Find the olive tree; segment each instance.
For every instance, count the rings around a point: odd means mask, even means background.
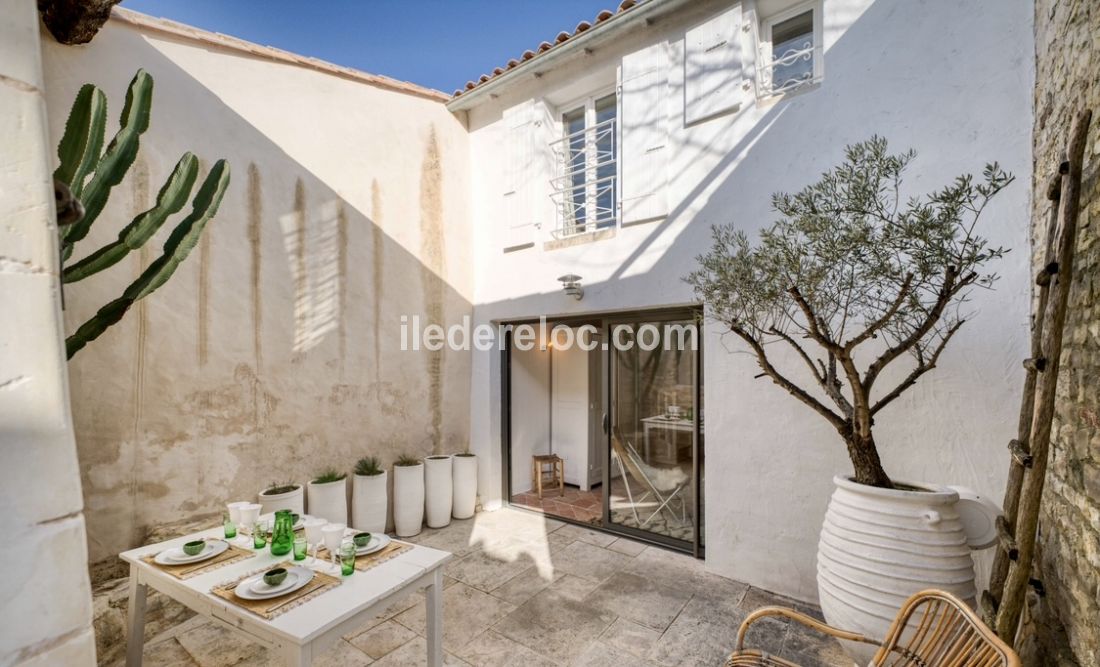
[[[877,136],[845,148],[845,161],[796,194],[778,193],[771,198],[780,218],[762,233],[754,246],[735,225],[715,226],[711,251],[699,257],[699,268],[686,278],[706,305],[709,314],[745,342],[765,375],[826,420],[844,440],[858,483],[890,488],[894,486],[882,466],[873,432],[876,416],[935,366],[946,345],[965,322],[964,306],[973,288],[989,288],[998,277],[987,266],[1007,251],[975,233],[976,224],[991,199],[1015,178],[994,163],[987,165],[980,180],[967,173],[929,195],[906,197],[902,191],[902,177],[917,153],[889,154],[886,139]],[[878,384],[888,366],[903,358],[909,361],[888,386]],[[804,365],[806,373],[795,375],[784,364]],[[789,349],[790,355],[775,355],[776,346]]]

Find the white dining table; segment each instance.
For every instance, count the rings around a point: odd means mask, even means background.
[[[268,549],[256,550],[252,557],[182,580],[141,560],[145,556],[198,539],[222,537],[222,527],[123,552],[120,557],[130,565],[128,624],[127,667],[139,667],[142,663],[144,636],[144,616],[147,590],[151,588],[171,598],[216,623],[266,647],[282,658],[286,665],[296,667],[310,665],[315,657],[394,603],[424,587],[426,591],[426,624],[427,664],[432,667],[442,666],[442,624],[443,566],[453,558],[451,553],[418,545],[365,571],[357,571],[341,579],[341,584],[269,620],[263,618],[210,593],[213,587],[276,563],[286,561],[289,556],[273,556]],[[334,574],[319,563],[318,571]],[[297,564],[311,563],[309,558]],[[229,540],[238,547],[244,544]]]

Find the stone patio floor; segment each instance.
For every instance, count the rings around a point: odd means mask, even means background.
[[[817,616],[817,609],[704,571],[702,560],[513,509],[482,513],[439,530],[427,529],[411,541],[453,552],[457,558],[445,569],[444,644],[447,665],[548,667],[556,665],[614,666],[718,666],[734,645],[739,624],[749,611],[771,603],[792,606]],[[418,593],[356,630],[313,662],[319,667],[423,665],[425,661],[423,594]],[[145,664],[154,667],[247,667],[279,664],[265,648],[194,616],[146,641]],[[851,665],[835,642],[775,618],[756,623],[746,643],[805,665]]]

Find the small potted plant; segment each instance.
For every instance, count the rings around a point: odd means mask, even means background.
[[[433,455],[425,458],[426,516],[427,525],[431,528],[440,528],[449,524],[451,519],[453,495],[452,460],[452,455]]]
[[[410,537],[420,533],[423,521],[425,505],[424,486],[424,465],[421,460],[409,455],[402,455],[394,464],[394,512],[395,532],[398,537]]]
[[[457,519],[467,519],[473,516],[476,505],[478,482],[478,472],[477,457],[468,450],[455,454],[452,464],[453,468],[453,491],[452,516]]]
[[[287,509],[296,514],[304,514],[305,502],[303,487],[299,484],[288,481],[284,482],[273,482],[258,494],[259,502],[262,506],[261,512],[265,514],[272,513],[278,510]]]
[[[346,473],[338,471],[334,468],[330,468],[323,471],[308,484],[308,503],[311,515],[325,519],[333,523],[347,524],[347,506]]]
[[[352,525],[358,529],[372,533],[385,533],[388,505],[387,482],[388,476],[386,470],[382,468],[379,459],[373,456],[360,458],[355,467],[353,481],[352,514]]]

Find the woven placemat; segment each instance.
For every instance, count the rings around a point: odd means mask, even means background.
[[[230,602],[265,619],[270,620],[340,585],[341,581],[336,577],[314,570],[314,576],[310,582],[299,590],[273,598],[262,600],[246,600],[237,596],[234,591],[242,580],[278,567],[291,568],[296,564],[288,560],[280,563],[267,566],[213,587],[210,592],[214,595]]]
[[[384,548],[374,553],[358,556],[357,555],[355,567],[356,571],[366,571],[382,563],[392,559],[412,548],[413,545],[394,540]],[[318,559],[327,560],[330,558],[329,553],[326,547],[321,546],[318,551],[317,555]]]
[[[156,553],[143,557],[142,561],[181,580],[185,580],[254,556],[256,552],[238,547],[230,544],[228,549],[214,558],[196,563],[173,565],[165,565],[155,562]]]

